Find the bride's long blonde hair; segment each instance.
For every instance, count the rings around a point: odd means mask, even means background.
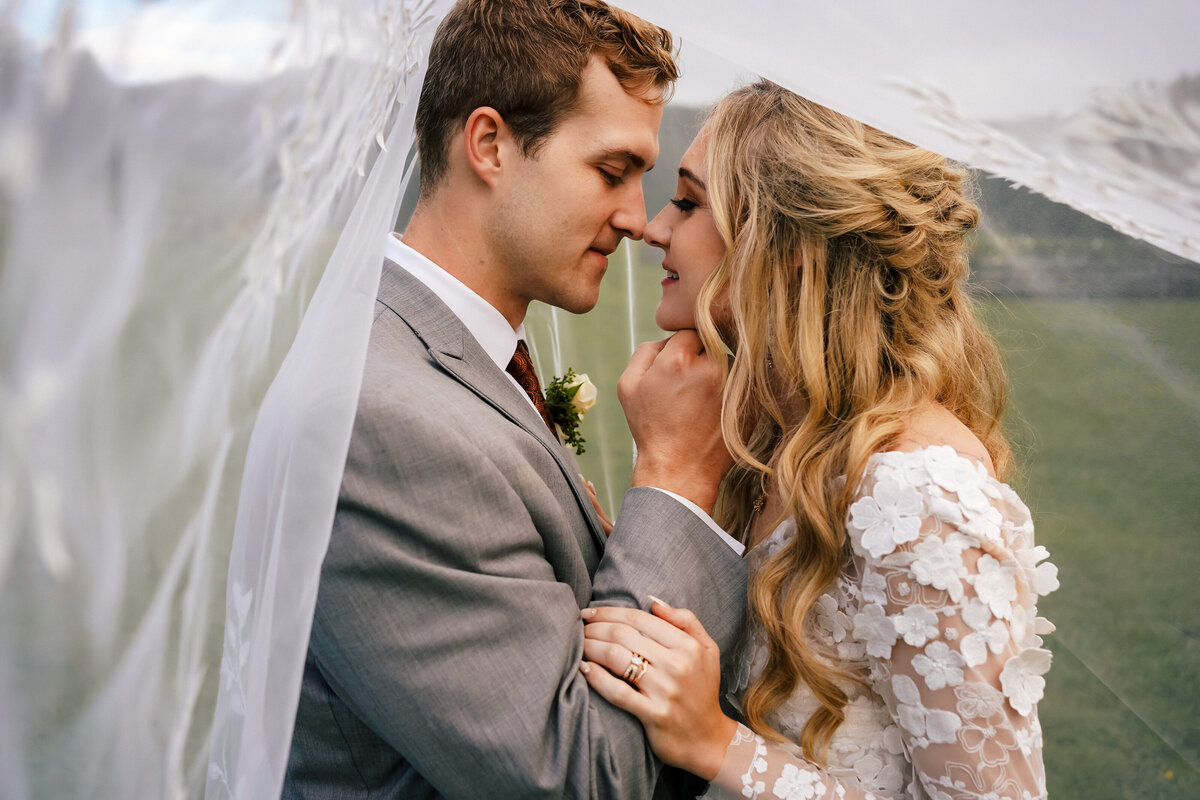
[[[716,514],[729,531],[745,530],[754,500],[773,476],[786,496],[785,514],[795,519],[798,535],[755,574],[748,607],[767,635],[768,664],[744,697],[750,726],[767,736],[782,738],[767,720],[803,680],[820,700],[821,708],[804,726],[801,743],[807,757],[823,763],[830,738],[844,719],[846,681],[861,679],[819,661],[805,635],[816,600],[836,581],[848,558],[844,520],[869,457],[893,444],[911,413],[929,401],[941,403],[983,442],[1000,476],[1008,469],[1012,455],[999,426],[1006,399],[1006,377],[994,343],[976,319],[966,288],[967,268],[964,235],[978,223],[978,209],[966,196],[965,173],[940,157],[807,100],[767,81],[734,91],[715,106],[706,122],[709,203],[728,250],[700,293],[696,324],[709,352],[734,351],[724,395],[723,432],[738,462],[723,484]]]

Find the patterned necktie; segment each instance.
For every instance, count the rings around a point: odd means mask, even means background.
[[[513,376],[529,397],[538,412],[552,433],[557,437],[557,430],[552,419],[529,353],[525,340],[518,340],[515,352],[505,370]]]

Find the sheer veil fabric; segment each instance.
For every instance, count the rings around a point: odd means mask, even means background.
[[[0,97],[0,175],[3,263],[0,281],[0,706],[0,765],[6,797],[199,797],[211,783],[214,796],[278,797],[316,585],[350,427],[386,233],[393,224],[412,141],[412,121],[428,43],[448,3],[437,0],[399,2],[102,4],[5,4]],[[17,32],[47,6],[58,6],[48,40]],[[248,503],[237,512],[244,461]]]
[[[1028,0],[977,7],[950,8],[931,2],[900,5],[879,0],[848,4],[812,2],[770,3],[770,10],[743,8],[732,14],[720,0],[629,0],[622,5],[693,43],[838,111],[941,154],[1024,185],[1097,218],[1123,232],[1194,261],[1200,259],[1200,173],[1194,167],[1199,150],[1196,100],[1172,91],[1172,82],[1200,70],[1200,59],[1176,34],[1200,26],[1200,9],[1180,2],[1152,2],[1134,11],[1113,4],[1091,9],[1080,3],[1046,5]]]
[[[344,0],[328,3],[282,2],[41,3],[17,0],[0,9],[0,616],[0,767],[6,798],[278,797],[317,587],[351,425],[383,249],[411,165],[412,123],[428,43],[450,0]],[[711,0],[626,0],[620,4],[695,44],[863,121],[1040,191],[1182,257],[1200,259],[1200,108],[1170,88],[1177,74],[1200,75],[1200,55],[1167,65],[1153,44],[1200,28],[1200,7],[1185,2],[1104,8],[1077,1],[1061,17],[1031,2],[949,12],[938,4],[780,2],[737,7]],[[571,364],[571,324],[556,315],[556,338],[532,349]],[[1120,67],[1120,52],[1135,53],[1156,72]],[[1045,61],[1052,32],[1075,42]],[[602,452],[612,432],[588,438]]]

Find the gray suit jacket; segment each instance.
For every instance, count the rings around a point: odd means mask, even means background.
[[[518,390],[438,298],[399,266],[386,261],[334,526],[322,573],[283,797],[288,798],[637,798],[650,796],[659,769],[637,720],[594,695],[579,672],[583,638],[579,609],[603,603],[646,607],[648,593],[695,611],[724,652],[730,650],[744,613],[745,573],[741,560],[702,520],[661,492],[641,487],[628,491],[613,534],[606,542],[571,457]]]

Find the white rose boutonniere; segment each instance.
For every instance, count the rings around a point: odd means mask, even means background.
[[[567,373],[552,380],[546,388],[545,395],[551,416],[562,435],[564,443],[575,448],[576,455],[585,452],[585,439],[579,435],[578,429],[582,418],[595,404],[597,397],[597,389],[590,381],[586,373],[577,375],[573,369],[568,369]]]
[[[582,417],[595,405],[598,393],[596,387],[590,381],[588,375],[585,373],[578,376],[568,385],[568,389],[572,388],[576,390],[571,402],[572,406],[578,413]]]

